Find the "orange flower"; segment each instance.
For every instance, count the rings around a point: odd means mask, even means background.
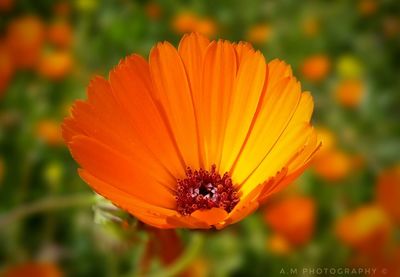
[[[45,32],[44,26],[41,20],[34,16],[27,16],[18,18],[11,22],[7,29],[7,43],[12,53],[16,66],[23,68],[32,68],[36,63],[40,55],[40,51],[41,51],[44,40]]]
[[[7,88],[9,83],[14,73],[14,66],[12,58],[12,56],[9,49],[4,45],[0,45],[0,97]]]
[[[383,31],[386,37],[389,38],[397,38],[397,37],[400,32],[400,19],[396,16],[386,16],[383,20]]]
[[[279,255],[286,255],[290,253],[292,251],[291,246],[287,239],[283,236],[279,234],[272,234],[272,235],[268,237],[266,245],[268,250],[269,250],[273,253]]]
[[[69,2],[65,0],[60,0],[54,4],[53,9],[54,13],[59,16],[64,17],[69,15],[71,11],[71,7]]]
[[[347,107],[357,107],[361,101],[363,94],[364,90],[364,86],[361,80],[357,79],[351,79],[347,80],[341,81],[335,91],[335,95],[338,102],[344,106]]]
[[[365,268],[366,276],[373,277],[371,276],[380,277],[391,276],[395,277],[400,276],[400,268],[399,264],[400,258],[400,246],[395,244],[396,243],[391,243],[390,247],[385,248],[387,249],[374,251],[371,253],[359,253],[352,259],[351,264],[352,267]],[[370,269],[376,269],[375,272]]]
[[[175,32],[180,34],[190,32],[197,32],[209,36],[213,35],[216,31],[216,27],[215,22],[208,18],[201,18],[195,14],[188,12],[182,12],[175,17],[172,22],[172,26]]]
[[[306,79],[316,82],[321,81],[326,78],[330,70],[331,64],[329,59],[326,55],[320,54],[319,55],[315,55],[307,58],[303,63],[300,68],[301,72]]]
[[[38,64],[38,73],[45,77],[53,80],[57,80],[61,79],[71,72],[73,64],[73,60],[71,54],[68,50],[56,50],[52,51],[47,51],[43,53]]]
[[[188,267],[181,276],[186,277],[206,277],[211,275],[210,264],[208,260],[203,257],[197,257]]]
[[[333,133],[329,129],[323,128],[318,128],[317,132],[322,144],[321,150],[317,154],[313,160],[313,167],[316,173],[323,178],[329,181],[338,181],[348,176],[356,163],[360,163],[359,157],[353,157],[338,148],[336,144],[336,139]]]
[[[309,197],[299,196],[290,196],[266,208],[264,218],[268,225],[270,225],[273,230],[285,238],[293,245],[302,245],[306,243],[310,240],[313,233],[315,222],[315,204],[313,199]]]
[[[59,277],[63,276],[63,275],[59,268],[55,265],[51,263],[37,262],[28,262],[30,263],[26,263],[8,268],[4,273],[5,274],[1,276],[8,277],[28,277],[26,276],[33,277]]]
[[[183,12],[181,13],[176,15],[173,20],[172,22],[172,26],[175,32],[180,33],[192,32],[196,29],[196,25],[198,20],[198,17],[194,14],[190,12]]]
[[[216,32],[216,26],[215,22],[212,19],[208,18],[203,18],[205,19],[200,19],[198,20],[195,28],[193,31],[193,32],[197,32],[204,35],[209,36],[211,36],[215,34]]]
[[[361,251],[367,252],[376,251],[385,245],[389,241],[391,230],[391,224],[386,214],[380,207],[373,205],[369,205],[361,207],[349,214],[344,216],[338,220],[336,227],[336,232],[339,239],[347,245]]]
[[[270,37],[272,33],[272,30],[270,26],[266,24],[257,24],[259,25],[252,26],[249,30],[247,34],[247,38],[250,42],[257,43],[263,43],[269,40]]]
[[[376,0],[360,0],[358,4],[358,8],[361,14],[363,15],[368,16],[375,13],[378,7],[378,4]]]
[[[390,168],[382,172],[378,179],[378,183],[376,188],[376,192],[377,200],[379,204],[394,220],[398,224],[400,224],[400,165],[399,165],[392,168]]]
[[[321,141],[321,145],[322,143],[320,150],[316,155],[315,159],[320,156],[336,147],[336,138],[334,134],[330,129],[323,127],[318,127],[317,130],[318,136]]]
[[[48,29],[47,34],[49,42],[50,42],[59,47],[65,48],[70,46],[72,42],[73,37],[72,30],[70,25],[67,21],[63,20],[58,20],[54,22],[48,27]]]
[[[344,178],[349,175],[352,169],[352,161],[353,161],[352,157],[343,151],[336,149],[332,149],[317,157],[314,161],[314,168],[317,174],[327,180],[332,181],[338,181]]]
[[[158,3],[154,2],[148,2],[145,7],[145,11],[146,13],[150,18],[155,20],[160,18],[162,14],[162,10],[160,5]]]
[[[14,0],[0,0],[0,12],[7,12],[11,11],[12,7],[13,9],[14,4]]]
[[[302,29],[305,35],[309,37],[313,37],[319,33],[320,27],[320,23],[318,19],[314,17],[307,17],[302,23]]]
[[[46,143],[50,145],[55,146],[62,144],[62,140],[61,131],[59,127],[59,123],[58,122],[51,119],[44,119],[40,121],[39,122],[36,127],[36,133],[38,138],[42,140]]]
[[[308,92],[302,93],[300,85],[293,76],[289,66],[277,59],[267,63],[262,54],[243,42],[235,44],[223,40],[210,42],[207,38],[197,34],[183,36],[177,50],[167,42],[157,44],[150,53],[149,63],[137,55],[129,56],[111,71],[109,81],[97,76],[88,87],[88,101],[77,101],[74,105],[71,118],[66,119],[63,125],[63,135],[74,157],[82,167],[79,171],[82,178],[96,191],[147,224],[162,228],[209,228],[213,226],[221,228],[240,220],[256,209],[268,196],[284,187],[304,171],[319,146],[314,129],[309,124],[313,108],[313,100]]]

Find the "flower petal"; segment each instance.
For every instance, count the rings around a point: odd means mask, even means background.
[[[131,195],[151,204],[166,208],[174,209],[176,204],[173,196],[170,190],[163,184],[164,180],[149,168],[140,157],[132,157],[119,153],[115,150],[96,140],[85,136],[75,136],[69,145],[72,154],[75,160],[88,172],[100,180],[113,186]]]
[[[201,119],[204,115],[204,108],[201,104],[204,98],[203,91],[203,63],[205,54],[210,42],[206,37],[196,33],[192,33],[188,35],[184,35],[179,44],[178,51],[182,59],[187,75],[192,97],[195,115],[196,125],[199,145],[198,146],[199,150],[200,166],[204,168],[205,153],[203,139],[203,133],[200,124]]]
[[[220,208],[211,208],[213,209],[203,210],[198,210],[192,213],[191,216],[199,220],[200,221],[204,222],[210,226],[216,225],[222,221],[226,218],[227,218],[228,214],[224,209]]]
[[[166,222],[166,218],[170,216],[176,215],[176,210],[167,209],[157,206],[150,204],[147,202],[135,197],[128,193],[100,180],[85,170],[80,169],[79,174],[83,180],[89,184],[95,191],[104,197],[109,200],[122,209],[127,211],[139,219],[143,222],[147,224],[161,228],[166,228],[173,227]]]
[[[164,185],[168,186],[170,189],[174,189],[175,182],[175,178],[167,168],[159,161],[159,157],[152,154],[151,150],[144,144],[140,137],[140,133],[138,134],[122,111],[112,94],[110,85],[107,81],[101,78],[94,78],[91,83],[88,90],[88,98],[87,102],[77,101],[74,105],[72,112],[72,118],[64,122],[63,129],[64,136],[69,143],[76,135],[84,135],[95,139],[99,141],[120,153],[123,153],[132,158],[140,160],[154,173],[158,174],[161,179],[165,180]],[[172,158],[169,168],[174,160]],[[183,171],[183,166],[181,165],[181,171]],[[168,154],[163,152],[163,156]]]
[[[237,65],[240,66],[246,56],[249,52],[254,52],[254,50],[251,44],[246,42],[240,41],[239,43],[234,45],[235,51],[236,51],[237,61]]]
[[[251,132],[244,148],[237,160],[232,173],[232,177],[236,182],[241,183],[252,173],[272,150],[287,126],[300,100],[300,84],[293,78],[291,79],[284,79],[277,83],[275,87],[267,87],[266,92],[266,96],[262,103],[260,110],[255,121]]]
[[[134,136],[141,148],[145,149],[152,158],[169,172],[173,177],[178,178],[184,176],[185,166],[183,160],[179,159],[179,151],[174,141],[174,137],[168,129],[152,98],[153,90],[149,67],[146,61],[138,55],[132,55],[124,61],[114,70],[110,73],[110,80],[112,92],[122,111],[127,115],[126,119],[136,136]]]
[[[224,141],[224,133],[229,115],[229,104],[232,94],[236,72],[236,63],[235,52],[232,45],[225,41],[212,42],[207,50],[204,61],[203,73],[203,86],[202,95],[198,105],[201,116],[199,116],[199,124],[201,132],[203,136],[203,142],[205,154],[204,160],[204,168],[209,169],[213,163],[219,168],[221,153]]]
[[[265,60],[262,54],[259,52],[249,51],[245,56],[239,67],[232,97],[230,101],[230,112],[225,133],[221,163],[221,172],[230,171],[232,166],[240,152],[248,134],[251,130],[251,124],[256,113],[260,98],[262,98],[262,94],[266,75],[266,67]]]
[[[244,195],[272,176],[282,168],[288,165],[288,164],[304,146],[313,132],[312,127],[307,124],[301,124],[293,128],[286,130],[282,136],[261,163],[244,182],[241,188]]]
[[[159,43],[156,47],[152,49],[150,56],[150,70],[155,89],[153,97],[158,104],[159,110],[165,117],[175,138],[179,150],[186,165],[195,168],[199,168],[200,162],[200,157],[197,138],[197,133],[194,109],[192,100],[191,93],[183,63],[176,49],[170,44],[166,42],[164,43]]]
[[[209,229],[210,225],[191,216],[173,215],[167,218],[167,223],[172,225],[176,228],[182,228],[201,229]]]
[[[181,57],[184,64],[195,103],[199,100],[202,84],[201,85],[202,76],[203,62],[205,53],[207,48],[210,43],[209,39],[199,34],[195,33],[191,33],[183,36],[179,44],[178,51]]]

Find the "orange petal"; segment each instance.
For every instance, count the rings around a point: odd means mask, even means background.
[[[160,228],[164,228],[173,227],[166,222],[166,218],[170,216],[176,215],[176,211],[169,209],[162,208],[151,204],[129,194],[124,191],[119,189],[100,180],[92,175],[88,172],[84,170],[79,170],[79,174],[84,181],[86,182],[98,193],[109,200],[122,209],[127,211],[139,219],[143,222]]]
[[[183,177],[185,168],[184,161],[179,159],[179,151],[174,141],[174,138],[169,131],[152,98],[153,88],[151,81],[149,67],[146,61],[138,55],[132,55],[124,61],[114,70],[110,73],[110,81],[113,94],[121,109],[127,116],[126,120],[135,134],[134,136],[143,149],[167,170],[170,174],[176,178]]]
[[[266,89],[266,96],[262,103],[260,110],[255,121],[251,132],[244,148],[232,172],[232,177],[236,182],[241,183],[248,178],[253,171],[258,167],[265,158],[272,150],[287,126],[300,100],[300,85],[294,78],[281,80],[272,88],[268,86]],[[273,68],[268,71],[273,75]],[[271,173],[275,174],[277,171]]]
[[[242,63],[245,57],[250,51],[254,51],[254,50],[251,44],[246,42],[240,41],[239,43],[234,45],[235,51],[236,51],[237,61],[238,66]]]
[[[234,91],[230,103],[230,112],[225,132],[221,162],[221,172],[230,171],[232,166],[241,150],[247,136],[251,130],[251,126],[253,119],[256,114],[257,109],[263,90],[266,74],[266,67],[265,60],[262,54],[259,52],[249,51],[245,56],[239,67],[237,76],[234,87]]]
[[[213,209],[203,210],[198,210],[192,213],[191,216],[199,220],[200,221],[204,222],[210,226],[215,225],[216,225],[225,219],[228,215],[228,214],[224,209],[220,208],[211,208]]]
[[[268,86],[271,88],[275,87],[276,84],[282,80],[287,78],[288,77],[292,77],[292,71],[291,67],[284,62],[278,59],[274,59],[268,63],[269,72],[268,73]]]
[[[204,61],[203,74],[203,87],[201,101],[198,106],[201,113],[199,120],[199,124],[203,137],[203,142],[205,154],[204,158],[205,162],[204,167],[208,170],[212,164],[216,164],[218,170],[223,144],[224,132],[229,114],[229,103],[231,98],[236,72],[236,62],[235,53],[232,44],[225,41],[212,42],[207,50]]]
[[[206,50],[210,43],[209,39],[197,33],[192,33],[188,35],[184,35],[179,44],[178,51],[182,59],[187,75],[192,97],[195,115],[198,142],[201,142],[203,138],[203,134],[200,125],[200,120],[204,115],[204,109],[200,103],[202,103],[204,95],[202,90],[203,86],[202,82],[203,76],[203,63]],[[198,143],[199,150],[200,166],[204,168],[204,160],[205,156],[204,151],[204,143]]]
[[[249,178],[245,182],[241,188],[244,194],[246,194],[260,184],[272,176],[282,168],[288,165],[292,158],[303,148],[307,141],[313,130],[308,124],[302,124],[291,129],[287,130],[277,142],[276,144]]]
[[[62,126],[62,136],[64,140],[68,143],[71,141],[74,136],[81,134],[85,134],[85,131],[81,129],[80,124],[73,118],[67,118],[63,121]]]
[[[191,216],[174,215],[167,218],[167,223],[171,225],[175,226],[175,228],[182,228],[201,229],[209,229],[211,226],[206,223],[199,220]]]
[[[242,195],[240,201],[230,213],[228,218],[222,224],[215,226],[219,229],[220,229],[226,226],[237,222],[249,215],[257,209],[259,205],[258,198],[259,194],[262,190],[262,186],[259,186],[259,187],[253,190],[246,195]]]
[[[210,43],[209,39],[199,34],[195,33],[191,33],[191,34],[183,36],[179,44],[178,51],[181,57],[184,64],[195,103],[199,100],[200,95],[201,91],[201,85],[203,62],[204,56],[207,48]]]
[[[68,141],[72,140],[74,136],[82,134],[94,138],[99,141],[120,153],[124,153],[134,159],[141,160],[145,166],[149,168],[152,172],[156,173],[164,180],[166,185],[173,189],[176,182],[175,178],[159,159],[159,158],[150,151],[145,143],[148,143],[142,141],[140,136],[132,126],[127,117],[122,112],[120,107],[113,96],[108,82],[101,78],[95,78],[91,83],[88,90],[88,102],[79,101],[75,102],[72,112],[72,119],[64,121],[64,136]],[[171,167],[173,160],[172,158],[169,167]],[[183,172],[183,166],[179,169]]]
[[[191,93],[183,63],[176,49],[170,44],[166,42],[164,43],[159,43],[156,47],[152,49],[150,56],[150,69],[155,89],[154,97],[167,120],[186,165],[195,168],[199,168],[200,163],[199,150],[197,138],[197,133],[194,109],[192,99]]]
[[[74,137],[69,146],[74,159],[87,171],[94,176],[104,182],[116,187],[129,194],[152,204],[171,209],[175,208],[175,200],[171,192],[159,177],[157,172],[152,172],[150,168],[143,164],[143,161],[138,158],[132,158],[116,151],[95,139],[83,136]]]

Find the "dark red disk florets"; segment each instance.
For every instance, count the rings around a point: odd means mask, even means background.
[[[227,172],[221,177],[219,173],[216,170],[216,166],[212,164],[211,171],[201,169],[193,171],[190,167],[187,168],[186,173],[186,179],[177,179],[177,189],[176,193],[177,209],[178,212],[183,215],[188,215],[197,210],[204,210],[214,208],[222,208],[229,213],[236,205],[239,201],[238,193],[235,187],[233,186],[231,178]]]

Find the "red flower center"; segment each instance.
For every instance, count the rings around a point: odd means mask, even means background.
[[[197,210],[204,210],[214,208],[222,208],[229,213],[236,205],[239,201],[238,193],[235,187],[233,186],[231,178],[227,172],[221,177],[219,173],[216,170],[216,166],[212,164],[211,171],[209,171],[202,169],[193,171],[190,167],[187,168],[186,173],[186,179],[177,179],[177,190],[176,194],[177,208],[178,212],[183,215],[188,215]]]

